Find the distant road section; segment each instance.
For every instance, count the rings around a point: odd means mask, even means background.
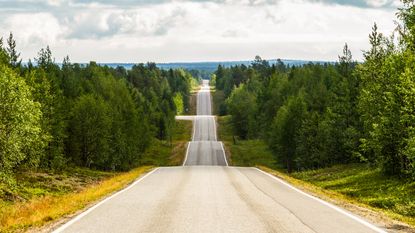
[[[303,192],[275,177],[256,168],[246,168],[228,167],[221,142],[216,141],[216,132],[215,117],[209,116],[210,110],[204,107],[211,104],[206,89],[207,84],[205,81],[200,97],[205,99],[198,102],[198,110],[203,116],[186,117],[182,119],[194,120],[194,128],[193,141],[189,143],[185,166],[157,168],[125,189],[102,201],[60,227],[54,232],[83,233],[127,233],[134,232],[141,233],[154,232],[158,233],[171,232],[185,233],[216,232],[250,233],[254,232],[305,233],[353,233],[386,232],[381,229],[354,215],[342,209]]]
[[[217,141],[217,137],[215,116],[211,116],[211,104],[210,87],[208,81],[204,79],[201,89],[198,93],[197,98],[197,114],[199,115],[193,117],[194,127],[192,142],[189,143],[184,163],[184,166],[206,165],[221,166],[226,166],[228,165],[222,143]]]

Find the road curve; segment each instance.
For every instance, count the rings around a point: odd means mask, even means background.
[[[157,168],[135,182],[125,189],[102,201],[55,230],[55,232],[71,232],[75,233],[92,232],[108,233],[127,232],[187,232],[191,233],[208,232],[279,232],[284,233],[288,232],[349,233],[384,232],[383,230],[348,212],[301,191],[281,180],[255,168],[242,168],[223,166],[203,166],[203,164],[215,165],[225,163],[226,159],[222,157],[224,161],[217,161],[221,157],[211,155],[219,152],[217,140],[190,141],[187,154],[188,165],[196,164],[200,166],[165,167]],[[209,135],[206,139],[212,139]],[[194,117],[193,120],[201,117]]]

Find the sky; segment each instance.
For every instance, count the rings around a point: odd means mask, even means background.
[[[395,27],[396,14],[399,4],[399,0],[0,0],[0,36],[7,37],[12,31],[23,60],[36,57],[38,51],[49,45],[57,62],[61,62],[67,54],[73,62],[145,62],[150,61],[159,62],[225,61],[252,60],[257,54],[266,59],[292,59],[330,61],[336,60],[347,41],[355,60],[362,60],[362,50],[369,49],[368,36],[375,21],[380,31],[387,35],[391,34]]]

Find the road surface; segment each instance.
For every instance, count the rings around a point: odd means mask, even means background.
[[[189,143],[186,166],[157,168],[125,189],[106,199],[68,222],[56,230],[56,232],[72,232],[76,233],[89,232],[195,232],[248,232],[299,232],[303,233],[312,232],[340,233],[345,232],[361,233],[366,232],[384,232],[383,230],[337,207],[296,189],[283,181],[255,168],[248,168],[221,166],[201,166],[205,165],[226,165],[226,160],[223,153],[222,144],[216,141],[216,129],[213,117],[209,116],[211,110],[204,107],[210,105],[210,99],[209,92],[203,89],[197,97],[205,99],[199,101],[198,112],[203,115],[193,117],[195,129],[193,141]]]
[[[217,139],[215,117],[211,115],[211,100],[209,83],[205,79],[197,96],[197,116],[195,116],[193,120],[194,124],[194,130],[192,138],[192,142],[189,143],[185,158],[184,164],[185,166],[208,165],[228,166],[226,159],[222,142],[218,142]]]

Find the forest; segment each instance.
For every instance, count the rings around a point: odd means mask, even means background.
[[[23,64],[20,58],[20,54],[16,49],[16,43],[11,32],[7,40],[0,39],[0,184],[12,183],[14,172],[29,169],[59,170],[69,166],[77,166],[106,171],[124,171],[141,165],[141,156],[154,140],[170,141],[175,121],[175,115],[184,112],[189,106],[190,89],[199,83],[190,73],[180,69],[161,70],[153,63],[134,65],[130,71],[122,67],[112,68],[92,62],[86,65],[74,64],[66,57],[60,65],[56,63],[49,47],[42,48],[33,62],[29,60],[28,64]]]
[[[272,65],[258,56],[250,66],[240,65],[227,68],[219,66],[212,79],[216,89],[223,92],[226,99],[219,107],[221,115],[230,115],[234,135],[241,139],[262,139],[267,143],[277,160],[288,172],[327,167],[336,164],[359,163],[368,163],[381,168],[386,175],[415,178],[415,22],[415,7],[413,1],[403,1],[404,6],[397,14],[399,22],[394,35],[386,36],[379,32],[375,23],[369,36],[370,48],[364,52],[364,62],[355,62],[346,43],[337,63],[317,64],[310,63],[302,66],[288,66],[281,62]]]

